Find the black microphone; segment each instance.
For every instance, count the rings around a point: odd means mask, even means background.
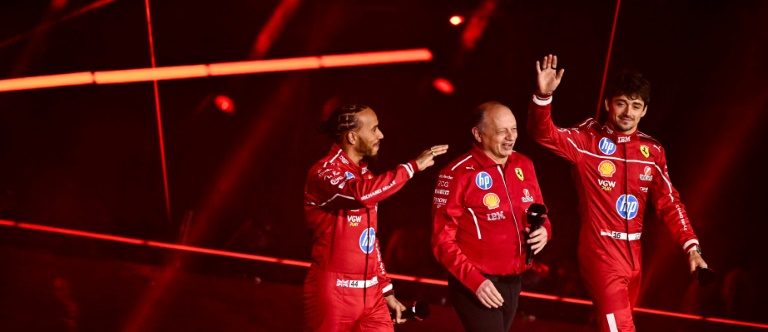
[[[526,219],[530,226],[530,230],[529,234],[541,227],[545,220],[545,216],[547,212],[546,207],[542,204],[536,203],[532,203],[526,211]],[[531,265],[534,254],[530,244],[528,245],[527,250],[526,265]]]
[[[401,312],[401,318],[414,319],[420,321],[426,318],[430,315],[431,311],[429,304],[425,302],[418,301],[414,301],[412,305],[405,310]],[[396,318],[396,312],[390,309],[391,317],[392,319]]]
[[[700,286],[707,286],[715,281],[715,274],[713,270],[699,266],[694,271],[695,278]]]

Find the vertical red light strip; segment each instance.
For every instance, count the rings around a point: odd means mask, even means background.
[[[603,91],[606,83],[606,79],[609,66],[610,59],[612,51],[612,47],[615,35],[616,28],[620,9],[621,0],[617,0],[614,19],[611,32],[607,54],[605,64],[602,81],[599,93],[599,97],[596,110],[595,119],[599,121],[599,117],[603,96]]]
[[[169,193],[169,187],[167,173],[167,169],[165,153],[163,130],[159,97],[158,84],[157,79],[153,79],[153,83],[155,103],[156,114],[158,129],[159,142],[163,177],[165,201],[167,218],[167,222],[171,223],[171,213]],[[156,68],[154,45],[149,0],[145,0],[146,15],[147,21],[149,42],[151,58],[151,68]]]

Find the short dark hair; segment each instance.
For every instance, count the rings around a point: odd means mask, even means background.
[[[650,95],[651,89],[650,82],[637,71],[629,69],[626,69],[617,75],[606,88],[604,94],[605,98],[610,100],[614,97],[623,95],[633,99],[639,98],[644,101],[645,105],[648,105],[650,101]]]
[[[360,122],[356,114],[364,110],[370,108],[366,105],[360,104],[351,104],[343,106],[334,110],[326,121],[323,122],[321,128],[322,132],[328,135],[333,140],[338,143],[345,133],[349,131],[355,130],[360,127]]]
[[[500,106],[506,106],[501,103],[497,101],[487,101],[477,106],[472,112],[472,117],[471,122],[473,127],[477,127],[480,128],[480,126],[485,119],[485,115],[487,111],[495,107]]]

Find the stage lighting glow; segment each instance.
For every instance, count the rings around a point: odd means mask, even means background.
[[[218,109],[224,112],[229,114],[233,114],[235,110],[235,106],[233,101],[228,97],[224,95],[217,95],[214,100],[214,103]]]
[[[444,78],[438,78],[433,81],[433,86],[439,91],[445,94],[452,94],[454,91],[454,87],[450,81]]]
[[[464,17],[460,15],[453,15],[449,20],[452,25],[457,26],[463,23],[464,21]]]

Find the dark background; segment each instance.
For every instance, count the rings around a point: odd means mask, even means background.
[[[521,132],[515,149],[533,159],[553,224],[553,238],[539,258],[545,272],[528,274],[525,290],[587,299],[578,277],[575,253],[578,231],[577,202],[567,163],[533,142],[525,133],[526,109],[535,87],[535,61],[552,52],[566,75],[554,98],[554,119],[559,126],[570,126],[596,114],[616,4],[612,1],[489,1],[496,5],[473,49],[461,46],[466,24],[452,27],[447,20],[453,14],[471,17],[482,1],[331,0],[299,2],[271,44],[260,53],[252,52],[254,43],[280,1],[150,1],[157,66],[166,66],[418,48],[430,48],[435,59],[424,62],[166,81],[158,82],[172,217],[167,219],[153,86],[151,82],[63,87],[0,93],[0,218],[72,229],[308,261],[311,242],[302,218],[303,185],[308,168],[327,152],[331,142],[315,130],[327,110],[339,104],[364,103],[376,110],[385,136],[374,170],[380,173],[412,158],[433,144],[451,144],[448,154],[380,206],[380,236],[389,272],[444,279],[445,273],[432,257],[428,243],[430,227],[429,209],[437,171],[469,148],[468,112],[483,101],[498,100],[512,108]],[[766,323],[764,298],[768,292],[761,279],[767,272],[763,238],[768,228],[761,206],[766,203],[765,119],[768,94],[768,2],[756,0],[622,0],[607,75],[626,67],[641,70],[653,83],[652,101],[639,129],[659,140],[666,148],[670,174],[703,246],[706,261],[718,274],[717,284],[704,290],[691,283],[685,256],[660,222],[647,213],[644,232],[644,285],[638,306]],[[144,0],[119,0],[73,15],[92,0],[13,0],[0,3],[0,78],[151,67]],[[0,227],[0,241],[6,246],[43,249],[74,256],[93,256],[165,264],[165,251]],[[276,273],[274,267],[192,255],[186,259],[188,268],[211,274],[258,274],[300,283],[304,270]],[[221,93],[235,101],[235,113],[220,112],[211,100]],[[446,95],[431,87],[437,77],[449,78],[456,90]],[[728,311],[726,303],[744,304],[746,309]],[[736,295],[723,291],[736,286]]]

